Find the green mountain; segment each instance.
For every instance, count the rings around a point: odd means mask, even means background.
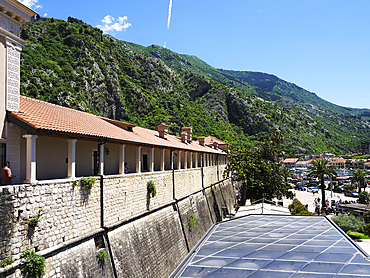
[[[109,35],[103,35],[100,30],[92,27],[77,19],[71,18],[66,21],[43,18],[37,22],[25,24],[20,32],[25,42],[21,59],[21,94],[61,105],[131,123],[153,129],[161,122],[168,124],[172,134],[179,135],[182,126],[192,126],[195,136],[212,135],[236,145],[253,145],[258,141],[266,138],[275,130],[280,130],[286,137],[285,146],[286,152],[303,152],[310,153],[326,151],[338,153],[357,152],[361,142],[370,137],[370,121],[362,116],[370,111],[340,107],[325,101],[297,86],[270,75],[262,73],[229,71],[213,68],[197,57],[177,54],[167,49],[154,45],[146,47],[132,43],[120,41]]]

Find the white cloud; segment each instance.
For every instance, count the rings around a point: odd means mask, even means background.
[[[101,29],[103,32],[107,33],[111,31],[120,31],[125,30],[131,26],[131,23],[128,23],[127,20],[128,19],[127,16],[118,17],[117,21],[113,16],[109,15],[106,15],[101,21],[102,25],[97,25],[97,28]]]
[[[26,6],[30,8],[35,8],[39,9],[43,7],[38,3],[38,0],[20,0],[21,3]]]
[[[166,48],[166,42],[164,42],[164,48]]]
[[[168,16],[167,29],[169,29],[170,25],[171,16],[172,10],[172,0],[170,0],[168,12]]]
[[[42,16],[47,17],[47,13],[43,13],[45,14]]]

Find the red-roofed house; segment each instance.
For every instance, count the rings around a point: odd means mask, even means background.
[[[284,159],[283,163],[284,167],[288,168],[292,168],[296,166],[294,165],[300,160],[297,158],[288,158]]]

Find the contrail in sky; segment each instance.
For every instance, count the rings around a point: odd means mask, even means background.
[[[168,12],[168,16],[167,29],[169,29],[171,17],[172,7],[172,0],[170,0]]]

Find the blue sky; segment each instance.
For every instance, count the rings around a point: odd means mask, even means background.
[[[73,1],[69,0],[60,1],[52,0],[23,0],[22,2],[36,11],[42,16],[52,17],[65,20],[70,16],[78,18],[95,27],[99,27],[120,40],[128,41],[147,46],[153,44],[164,46],[177,53],[195,55],[215,68],[264,72],[272,74],[306,89],[331,102],[342,106],[364,108],[370,108],[370,88],[368,84],[370,76],[370,37],[369,33],[370,21],[370,0],[362,0],[210,0],[113,0],[101,2],[82,0]]]

